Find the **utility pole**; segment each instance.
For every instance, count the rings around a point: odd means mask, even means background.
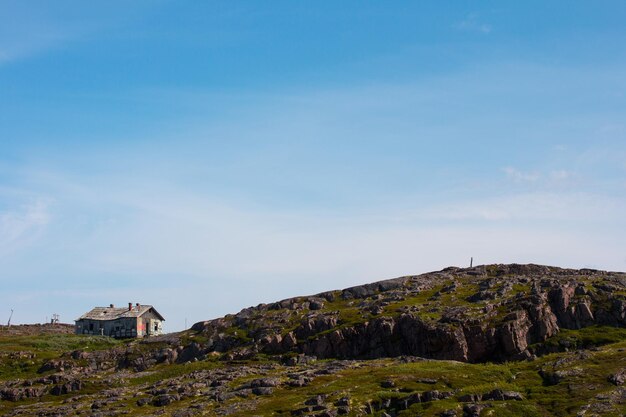
[[[15,310],[11,309],[11,313],[7,323],[7,327],[10,328],[12,316],[14,311]]]
[[[473,257],[471,257],[470,264],[470,268],[474,267],[473,266]]]

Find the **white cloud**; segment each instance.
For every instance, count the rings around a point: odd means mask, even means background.
[[[512,179],[517,182],[534,182],[538,181],[541,177],[540,173],[534,172],[524,172],[519,170],[512,167],[504,167],[503,170],[507,177]]]
[[[546,173],[538,171],[522,171],[512,167],[504,167],[502,170],[508,178],[517,183],[538,184],[546,185],[551,183],[554,184],[563,182],[571,179],[575,176],[573,172],[563,169],[552,170]]]
[[[564,181],[572,178],[573,177],[573,173],[569,171],[565,170],[557,170],[550,172],[550,178],[555,181]]]
[[[578,221],[582,223],[591,223],[614,222],[621,218],[621,213],[626,211],[626,201],[623,199],[585,193],[530,193],[480,199],[472,201],[457,201],[428,209],[423,213],[426,217],[434,219],[503,221],[552,222],[556,225],[559,222]]]
[[[626,129],[625,130],[625,125],[621,123],[608,123],[610,124],[605,124],[601,126],[598,130],[602,133],[615,134],[623,134]]]
[[[42,201],[38,201],[10,211],[0,212],[0,255],[10,252],[30,241],[32,241],[49,222],[50,216],[48,210],[48,205]]]
[[[492,30],[492,26],[489,24],[480,21],[479,18],[480,17],[478,13],[469,13],[465,19],[456,25],[457,29],[465,31],[478,32],[485,34],[489,34]]]
[[[69,27],[44,16],[43,13],[34,13],[18,4],[11,6],[0,6],[0,13],[2,17],[0,21],[0,65],[7,64],[58,47],[73,36]]]
[[[49,4],[43,3],[36,6],[23,2],[0,2],[0,66],[7,64],[60,48],[69,43],[80,39],[84,39],[92,34],[115,25],[119,21],[131,18],[133,6],[124,4],[124,13],[118,13],[121,7],[111,7],[111,4],[82,6],[78,4],[73,5],[73,14],[56,4]],[[79,12],[81,19],[72,18]]]

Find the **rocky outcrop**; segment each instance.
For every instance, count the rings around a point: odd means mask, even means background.
[[[615,385],[619,386],[624,384],[625,382],[626,384],[626,368],[624,368],[608,377],[608,381]]]
[[[311,297],[299,297],[246,309],[236,315],[196,324],[193,328],[210,338],[207,345],[194,351],[196,357],[210,351],[224,352],[235,348],[248,355],[258,352],[273,354],[299,353],[320,358],[362,359],[406,355],[471,362],[527,359],[540,352],[536,347],[564,329],[578,329],[593,325],[626,326],[626,298],[617,291],[626,290],[626,274],[588,270],[572,270],[536,265],[512,265],[481,266],[467,269],[453,268],[418,276],[403,277],[319,294]],[[433,294],[426,298],[421,294]]]
[[[0,389],[0,399],[15,402],[24,399],[38,398],[42,396],[46,393],[46,387],[41,386],[37,387],[16,387]]]
[[[62,384],[56,385],[50,390],[50,394],[55,395],[64,395],[72,392],[79,391],[83,388],[83,384],[81,380],[73,380]]]

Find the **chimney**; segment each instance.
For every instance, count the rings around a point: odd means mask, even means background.
[[[132,311],[132,304],[130,301],[128,304],[128,310],[131,311]]]
[[[110,308],[114,308],[114,304],[110,304]]]
[[[139,310],[140,310],[140,303],[136,303],[136,309]]]

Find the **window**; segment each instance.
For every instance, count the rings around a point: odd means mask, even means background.
[[[154,326],[154,331],[157,332],[158,330],[158,323],[155,323]]]
[[[89,330],[92,331],[94,330],[94,326],[93,323],[89,323]]]

